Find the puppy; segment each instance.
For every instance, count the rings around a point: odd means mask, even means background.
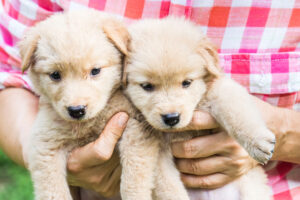
[[[131,26],[129,30],[131,37],[130,51],[126,59],[123,80],[125,87],[125,93],[153,128],[166,132],[172,132],[183,129],[191,122],[193,111],[197,109],[205,110],[212,114],[221,126],[246,149],[249,154],[260,163],[265,164],[272,156],[275,143],[275,135],[266,127],[258,110],[255,106],[252,98],[244,88],[230,79],[225,78],[218,64],[218,54],[206,37],[201,34],[197,26],[184,19],[171,17],[160,20],[143,20]],[[174,141],[189,139],[202,133],[189,133],[185,134],[165,133],[160,146],[158,163],[155,174],[155,195],[157,199],[188,199],[186,192],[180,183],[179,177],[172,160],[169,144]],[[261,167],[256,167],[234,183],[238,188],[241,200],[269,200],[270,191],[266,183],[267,179]]]
[[[39,111],[33,127],[30,141],[28,162],[34,186],[36,200],[68,200],[72,199],[66,179],[66,163],[69,152],[76,147],[82,146],[94,140],[99,136],[109,118],[118,111],[126,111],[131,117],[127,124],[120,146],[124,166],[122,183],[124,199],[136,200],[141,195],[151,195],[151,191],[153,175],[145,172],[149,168],[153,169],[157,163],[149,158],[157,158],[158,140],[147,128],[139,114],[120,91],[121,75],[121,57],[127,53],[127,47],[129,40],[128,30],[117,20],[110,16],[93,10],[78,11],[54,15],[29,30],[23,40],[19,43],[23,71],[29,69],[29,76],[33,83],[35,92],[40,96]],[[135,167],[138,162],[139,167]]]
[[[125,27],[118,21],[111,17],[93,10],[57,14],[38,24],[29,30],[20,44],[20,52],[23,60],[22,65],[23,70],[29,69],[29,75],[34,85],[34,90],[40,97],[39,112],[32,131],[29,148],[29,168],[34,183],[35,199],[42,200],[68,200],[72,199],[66,179],[66,162],[69,152],[76,147],[84,145],[96,139],[110,117],[118,111],[125,111],[131,116],[118,146],[122,165],[121,188],[121,195],[123,200],[149,200],[153,198],[176,200],[188,199],[185,189],[173,164],[169,148],[164,142],[169,142],[160,131],[154,129],[148,123],[140,113],[127,99],[120,91],[121,57],[127,54],[127,49],[129,37]],[[135,97],[133,102],[144,101]]]

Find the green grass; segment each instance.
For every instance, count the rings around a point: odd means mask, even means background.
[[[32,183],[30,177],[30,176],[27,170],[17,165],[12,161],[0,150],[0,200],[32,200],[33,198],[33,190]]]

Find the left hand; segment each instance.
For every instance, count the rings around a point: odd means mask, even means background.
[[[94,191],[102,196],[107,197],[111,197],[116,196],[119,192],[120,181],[121,171],[121,167],[119,158],[118,154],[115,150],[115,146],[116,146],[126,126],[129,116],[125,113],[121,112],[114,115],[109,121],[100,135],[98,139],[82,147],[77,148],[72,151],[68,159],[67,167],[68,171],[68,180],[69,184],[73,186],[77,186]]]
[[[186,141],[173,143],[171,148],[174,156],[177,167],[181,173],[182,180],[187,187],[192,188],[204,188],[211,189],[220,187],[232,181],[238,177],[244,174],[257,165],[257,162],[249,156],[247,152],[233,139],[224,131],[219,131],[213,134],[202,136]],[[196,130],[217,128],[219,126],[210,114],[199,111],[195,111],[191,126]]]

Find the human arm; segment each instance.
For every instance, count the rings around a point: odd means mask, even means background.
[[[24,89],[18,88],[10,88],[0,91],[0,146],[3,151],[13,160],[20,165],[25,167],[25,163],[23,153],[23,148],[27,145],[29,134],[37,113],[38,109],[38,98],[30,92]]]
[[[273,156],[271,160],[283,161],[288,162],[300,164],[300,153],[299,155],[300,147],[300,143],[297,141],[300,141],[300,112],[295,111],[290,109],[277,107],[271,105],[255,97],[256,104],[260,111],[262,116],[266,123],[268,127],[276,136],[276,144]]]
[[[220,131],[210,135],[203,136],[184,142],[173,143],[172,147],[173,153],[176,158],[177,166],[182,173],[182,179],[188,187],[215,188],[222,186],[238,177],[246,172],[258,164],[251,158],[250,158],[243,148],[238,145],[233,139],[229,137],[227,133]],[[286,161],[296,163],[300,163],[300,154],[298,153],[300,149],[300,145],[296,142],[300,140],[300,126],[299,121],[300,117],[300,113],[298,112],[287,109],[275,107],[254,97],[255,102],[261,113],[268,127],[276,136],[276,144],[274,153],[272,160]],[[209,113],[199,111],[195,111],[193,119],[190,127],[197,130],[204,129],[211,129],[216,128],[219,126]]]

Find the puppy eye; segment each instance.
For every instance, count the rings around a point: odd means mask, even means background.
[[[54,72],[49,75],[52,80],[57,82],[58,81],[62,80],[61,79],[61,76],[59,72],[57,71]]]
[[[150,91],[149,92],[154,90],[155,87],[153,87],[155,86],[150,83],[144,83],[139,85],[146,91]]]
[[[101,68],[93,68],[90,73],[92,76],[95,76],[99,74],[101,70]]]
[[[184,88],[188,88],[191,84],[193,80],[184,80],[182,83],[182,87]]]

